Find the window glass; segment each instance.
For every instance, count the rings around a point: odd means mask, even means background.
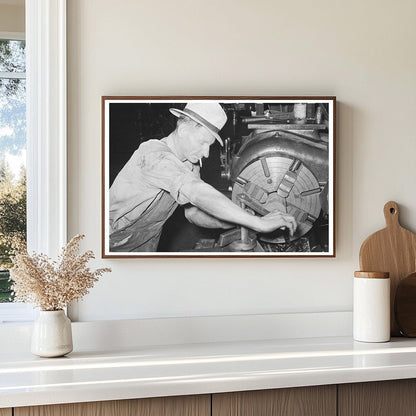
[[[0,72],[22,73],[26,72],[25,45],[25,40],[14,40],[0,39]]]
[[[25,42],[13,40],[0,40],[0,302],[8,302],[12,300],[8,270],[11,266],[10,255],[16,247],[25,245],[26,241],[26,90],[25,67]]]

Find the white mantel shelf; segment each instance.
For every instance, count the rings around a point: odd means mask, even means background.
[[[35,405],[108,400],[224,392],[371,381],[412,378],[416,378],[416,339],[394,338],[389,343],[369,344],[355,342],[349,337],[324,337],[319,338],[218,342],[155,346],[143,345],[136,348],[105,350],[78,350],[63,358],[53,359],[43,359],[32,356],[29,352],[0,352],[0,407],[14,407]]]

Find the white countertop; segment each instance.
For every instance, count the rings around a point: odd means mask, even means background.
[[[51,359],[41,359],[21,351],[0,353],[0,408],[34,405],[164,396],[197,394],[290,387],[410,378],[416,377],[416,339],[395,338],[389,343],[369,344],[355,342],[349,337],[328,337],[324,338],[290,339],[201,343],[181,345],[150,346],[146,345],[135,348],[94,351],[78,350],[63,358]]]

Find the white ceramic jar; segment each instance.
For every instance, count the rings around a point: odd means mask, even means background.
[[[57,357],[62,356],[71,352],[73,348],[72,339],[72,333],[71,322],[62,309],[56,311],[40,311],[39,316],[34,323],[33,328],[31,348],[32,353],[41,357]]]
[[[390,280],[388,272],[373,272],[357,271],[354,273],[353,314],[353,337],[356,341],[367,342],[386,342],[390,340]]]

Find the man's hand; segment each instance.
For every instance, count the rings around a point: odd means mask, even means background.
[[[296,222],[293,216],[279,211],[275,211],[268,214],[262,217],[258,217],[259,221],[259,231],[263,233],[268,233],[280,228],[281,229],[288,229],[291,236],[292,236],[296,230],[297,226]]]

